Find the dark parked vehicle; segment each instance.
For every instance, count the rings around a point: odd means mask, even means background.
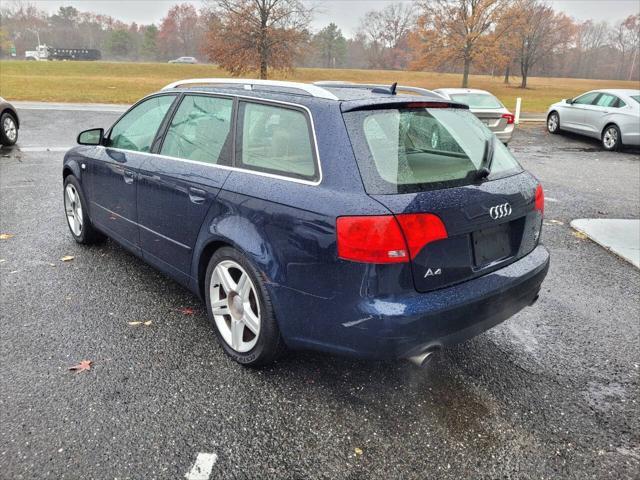
[[[464,106],[439,97],[395,95],[395,88],[345,88],[286,82],[228,79],[194,79],[174,83],[134,104],[106,133],[101,128],[81,132],[78,146],[66,153],[63,169],[65,210],[71,232],[78,243],[91,243],[107,235],[203,298],[219,342],[227,353],[241,364],[258,365],[272,361],[285,346],[375,358],[408,358],[421,365],[437,348],[466,340],[499,323],[535,301],[548,268],[549,254],[540,242],[544,200],[541,185],[520,167],[507,148]]]
[[[12,146],[17,142],[20,123],[18,114],[14,106],[1,97],[0,98],[0,144],[4,146]]]

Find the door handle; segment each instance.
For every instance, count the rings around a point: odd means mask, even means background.
[[[134,182],[135,178],[135,174],[133,171],[129,170],[124,170],[123,175],[124,180],[126,184],[131,184]]]
[[[205,202],[207,193],[203,190],[198,188],[191,187],[188,189],[190,201],[193,203],[197,204],[201,204]]]

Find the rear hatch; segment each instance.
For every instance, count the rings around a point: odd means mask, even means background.
[[[415,288],[421,292],[430,291],[480,276],[514,261],[532,251],[538,242],[542,220],[541,190],[536,180],[522,169],[506,147],[500,142],[466,110],[454,108],[436,108],[413,103],[404,106],[392,105],[387,108],[365,109],[345,112],[344,116],[367,193],[386,207],[398,220],[411,251],[412,238],[434,238],[410,253]],[[446,231],[446,235],[430,235],[414,230],[429,228],[430,222],[413,221],[418,216],[440,219]],[[490,174],[479,175],[483,167],[490,166]]]

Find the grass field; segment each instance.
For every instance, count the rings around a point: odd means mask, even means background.
[[[130,103],[174,80],[198,77],[224,77],[229,75],[213,65],[190,65],[147,63],[1,61],[0,66],[0,96],[13,100],[25,100],[69,102]],[[548,105],[563,98],[569,98],[588,90],[598,88],[640,88],[639,82],[534,77],[529,80],[530,87],[524,90],[517,87],[518,82],[515,78],[510,85],[505,85],[499,77],[471,75],[470,86],[490,91],[500,98],[507,107],[513,109],[516,97],[523,97],[523,112],[544,112]],[[461,75],[424,72],[299,68],[287,75],[275,74],[273,78],[299,81],[338,80],[390,84],[396,81],[402,84],[434,89],[440,87],[459,87],[461,80]]]

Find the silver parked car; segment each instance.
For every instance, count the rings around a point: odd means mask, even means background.
[[[1,97],[0,98],[0,144],[4,146],[12,146],[17,142],[18,136],[18,132],[20,123],[18,114],[14,106]]]
[[[550,133],[557,133],[561,130],[570,131],[601,140],[603,148],[608,151],[619,150],[623,145],[632,146],[640,146],[640,90],[626,89],[607,89],[590,91],[572,99],[566,99],[554,104],[549,107],[547,115],[547,128]]]
[[[515,117],[496,97],[489,92],[477,89],[459,88],[443,88],[434,90],[434,92],[450,100],[468,105],[471,112],[475,114],[505,145],[513,138],[514,124]]]
[[[167,62],[171,64],[177,63],[182,64],[196,64],[198,63],[195,57],[184,56],[176,59],[170,60]]]

